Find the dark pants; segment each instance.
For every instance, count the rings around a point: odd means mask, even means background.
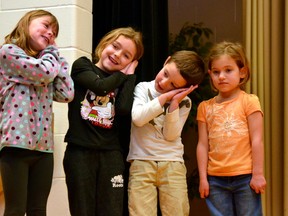
[[[98,151],[75,146],[68,144],[66,149],[63,163],[66,176],[66,182],[68,190],[69,205],[71,216],[122,216],[123,212],[124,188],[124,182],[123,178],[124,172],[124,162],[122,153],[118,151]]]
[[[22,216],[26,213],[27,216],[46,216],[46,206],[51,187],[53,174],[53,153],[46,153],[11,147],[6,147],[1,150],[0,160],[1,160],[0,166],[5,202],[5,209],[4,216]]]

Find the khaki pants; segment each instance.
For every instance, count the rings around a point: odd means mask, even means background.
[[[162,215],[163,216],[189,216],[189,202],[187,189],[186,170],[184,163],[180,162],[166,161],[162,162],[134,160],[131,164],[129,177],[128,192],[129,214],[131,216],[157,216],[157,202],[158,198]]]

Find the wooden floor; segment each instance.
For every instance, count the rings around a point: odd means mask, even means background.
[[[204,199],[196,198],[191,201],[190,202],[190,214],[188,215],[193,216],[210,216],[209,212],[208,210]]]

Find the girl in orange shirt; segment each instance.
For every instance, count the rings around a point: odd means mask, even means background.
[[[250,73],[247,59],[243,47],[238,43],[222,42],[215,45],[210,52],[208,66],[208,72],[210,76],[213,87],[218,91],[218,95],[211,99],[203,102],[199,104],[197,115],[199,134],[199,139],[197,147],[197,157],[200,180],[199,190],[201,198],[206,198],[206,202],[211,214],[216,215],[230,216],[237,215],[262,215],[261,196],[265,189],[266,183],[263,172],[264,156],[263,139],[263,114],[258,97],[255,95],[246,93],[244,90],[245,85],[250,77]]]

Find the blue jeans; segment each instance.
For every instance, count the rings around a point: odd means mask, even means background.
[[[254,190],[250,187],[250,183],[252,175],[247,173],[247,175],[243,175],[227,177],[208,176],[208,180],[210,188],[209,196],[205,199],[210,212],[212,216],[262,216],[261,194],[256,194]]]

